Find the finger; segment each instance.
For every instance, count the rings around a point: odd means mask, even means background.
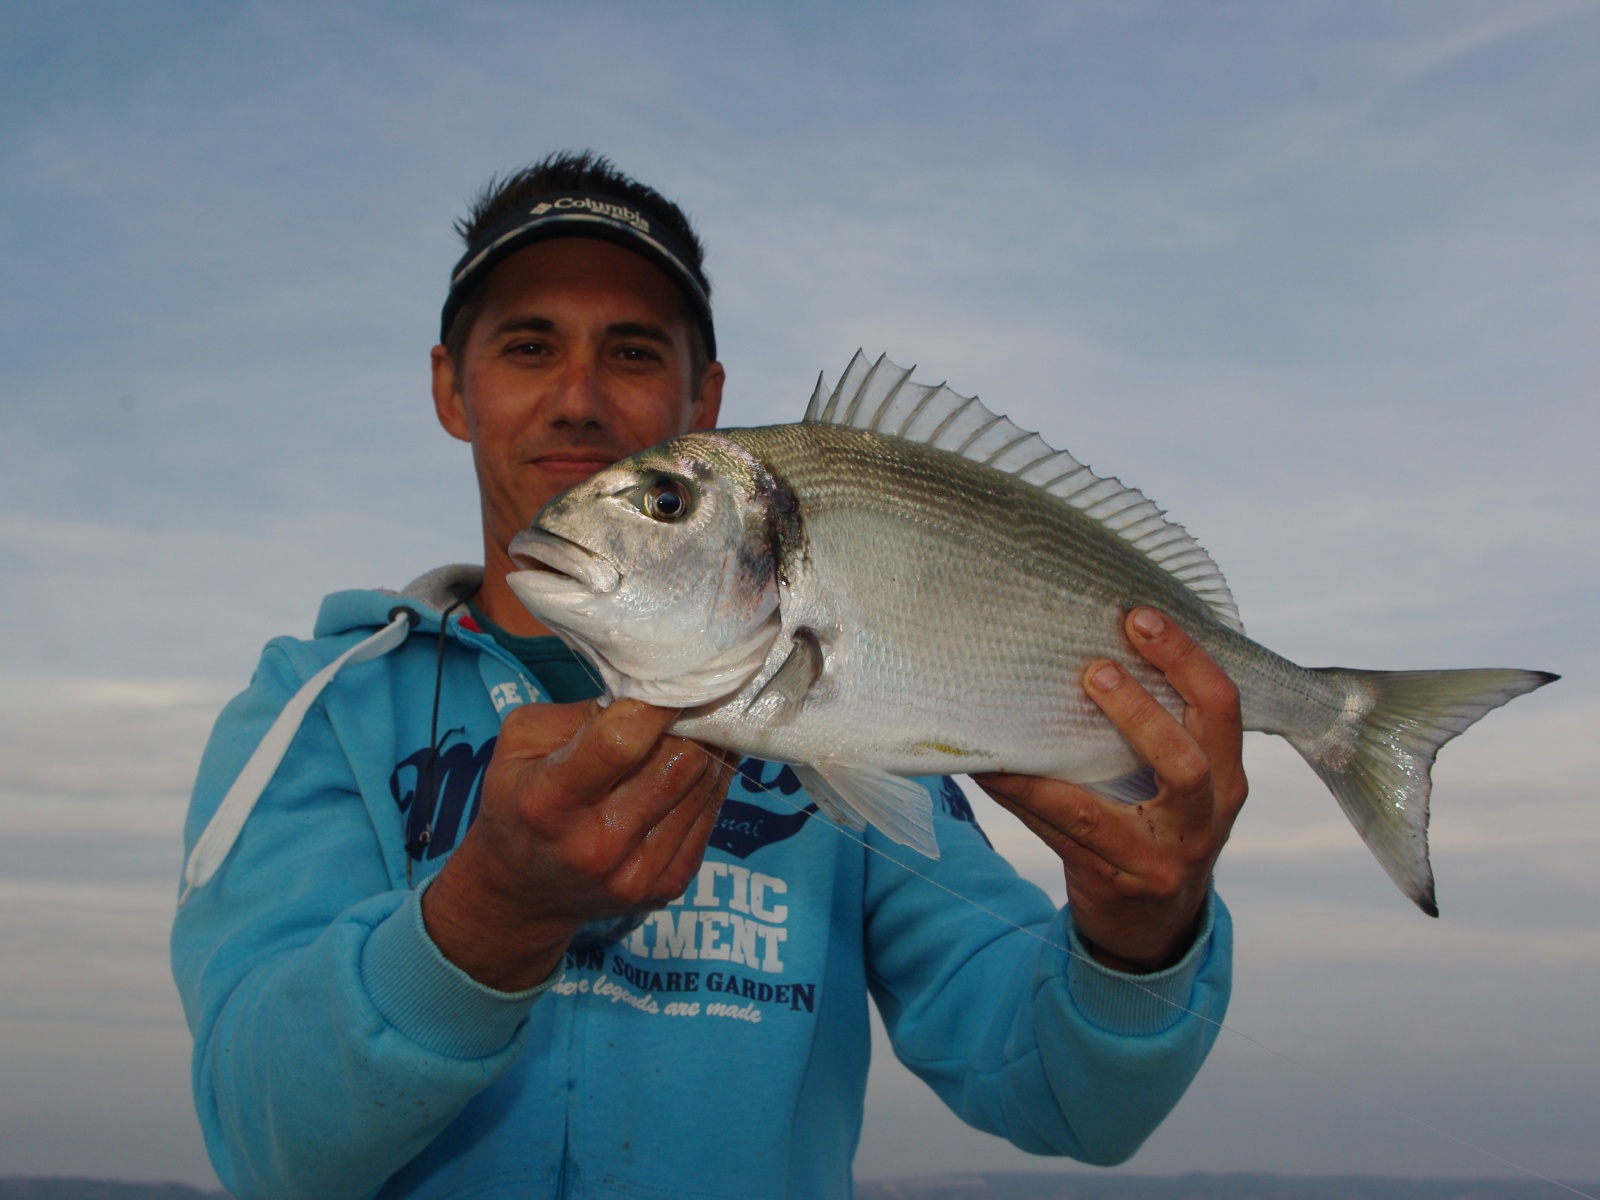
[[[507,713],[502,723],[496,753],[514,759],[542,759],[567,744],[597,708],[591,701],[565,704],[529,704],[520,706]]]
[[[1151,805],[1122,805],[1080,787],[1051,779],[1030,779],[1025,776],[983,776],[982,787],[1057,854],[1066,868],[1068,894],[1081,895],[1083,888],[1093,888],[1103,897],[1107,888],[1123,898],[1160,898],[1181,892],[1197,856],[1205,855],[1206,838],[1190,838],[1189,853],[1174,853],[1169,822],[1162,822]],[[1067,810],[1075,814],[1075,821],[1061,821]]]
[[[1090,845],[1101,839],[1102,831],[1109,814],[1098,799],[1085,789],[1035,776],[999,773],[973,775],[974,780],[994,799],[1043,836],[1049,833],[1081,844]]]
[[[1238,689],[1212,657],[1176,623],[1152,608],[1140,607],[1129,613],[1124,626],[1130,640],[1141,655],[1159,669],[1186,703],[1203,715],[1208,725],[1240,731],[1242,725]]]
[[[717,760],[720,765],[719,771],[724,785],[731,785],[732,779],[742,759],[741,755],[737,751],[708,745],[703,743],[697,743],[707,755]]]
[[[661,708],[633,700],[619,700],[593,714],[567,743],[551,753],[546,760],[549,788],[565,800],[592,803],[607,795],[623,779],[651,759],[668,727],[679,715],[676,709]]]
[[[600,806],[606,828],[627,841],[634,842],[641,840],[676,807],[715,775],[720,761],[707,755],[697,743],[669,737],[661,740],[648,758],[633,771],[615,784]]]
[[[614,785],[597,810],[606,829],[616,840],[621,854],[631,854],[633,846],[643,840],[677,805],[703,788],[725,794],[733,772],[726,755],[693,741],[669,736],[660,740],[650,757]]]
[[[726,790],[726,776],[720,759],[705,757],[705,772],[695,786],[643,832],[632,853],[612,877],[612,893],[631,902],[667,902],[681,894],[698,867],[721,807]]]
[[[733,772],[724,761],[705,786],[702,796],[703,801],[694,821],[679,844],[675,855],[664,871],[665,887],[670,893],[669,899],[681,895],[698,869],[711,835],[716,826]]]
[[[1076,785],[1040,777],[996,773],[973,776],[982,788],[1071,865],[1103,877],[1133,869],[1146,849],[1150,833],[1147,823],[1131,807],[1112,802]]]
[[[681,844],[677,854],[667,870],[668,888],[674,898],[682,894],[698,870],[709,843],[709,839],[718,824],[726,794],[724,789],[712,793],[694,825]]]
[[[1140,607],[1130,612],[1124,626],[1134,647],[1160,670],[1189,707],[1185,722],[1205,751],[1211,765],[1213,784],[1221,799],[1237,810],[1247,789],[1242,764],[1242,715],[1238,688],[1216,661],[1175,622],[1152,608]]]
[[[1201,794],[1210,787],[1211,773],[1207,755],[1191,732],[1165,709],[1120,665],[1105,659],[1090,663],[1084,674],[1085,690],[1111,721],[1138,756],[1151,766],[1168,791],[1187,796]]]

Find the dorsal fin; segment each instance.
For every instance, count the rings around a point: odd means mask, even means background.
[[[909,381],[913,369],[902,369],[882,356],[870,364],[859,350],[831,393],[820,376],[807,409],[805,422],[835,424],[902,438],[958,454],[1010,474],[1059,497],[1108,528],[1195,593],[1226,626],[1244,632],[1238,609],[1220,569],[1193,537],[1140,492],[1114,478],[1098,476],[1066,452],[1053,449],[1038,434],[1025,431],[971,397],[961,397],[943,385],[927,386]]]

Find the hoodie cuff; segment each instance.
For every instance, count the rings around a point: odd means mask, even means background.
[[[1120,1036],[1149,1036],[1162,1033],[1188,1015],[1194,984],[1210,955],[1215,921],[1216,896],[1214,890],[1208,893],[1200,927],[1188,952],[1176,965],[1153,974],[1131,974],[1113,970],[1095,961],[1075,930],[1067,910],[1063,910],[1071,955],[1067,967],[1068,992],[1080,1013],[1093,1025]]]
[[[455,1059],[481,1059],[504,1050],[515,1037],[536,1000],[560,979],[560,970],[534,988],[514,993],[499,991],[477,981],[445,958],[426,931],[421,911],[422,886],[371,931],[362,953],[360,974],[376,1011],[397,1031],[426,1050]]]

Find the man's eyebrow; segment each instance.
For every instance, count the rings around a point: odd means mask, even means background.
[[[673,344],[671,335],[663,327],[636,322],[617,322],[607,327],[607,334],[612,337],[645,339],[669,346]]]
[[[612,323],[605,331],[609,337],[643,339],[669,346],[673,344],[671,335],[665,328],[655,325],[632,321]],[[494,336],[502,336],[509,333],[522,332],[550,333],[556,331],[556,323],[547,316],[512,317],[495,327]]]
[[[513,332],[535,332],[546,333],[553,332],[556,324],[548,318],[535,316],[508,319],[495,328],[494,335],[497,336]]]

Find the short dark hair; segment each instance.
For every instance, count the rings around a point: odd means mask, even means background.
[[[454,230],[468,247],[504,216],[544,195],[560,192],[585,192],[624,201],[667,227],[681,242],[691,260],[690,265],[703,281],[707,300],[710,296],[710,280],[704,269],[704,247],[685,211],[652,188],[617,169],[608,157],[589,150],[555,152],[509,175],[491,177],[470,203],[467,214],[454,222]],[[459,368],[462,351],[481,304],[481,294],[468,298],[446,335],[445,345],[452,362]],[[691,320],[692,379],[698,381],[709,362],[709,354],[696,323]]]

